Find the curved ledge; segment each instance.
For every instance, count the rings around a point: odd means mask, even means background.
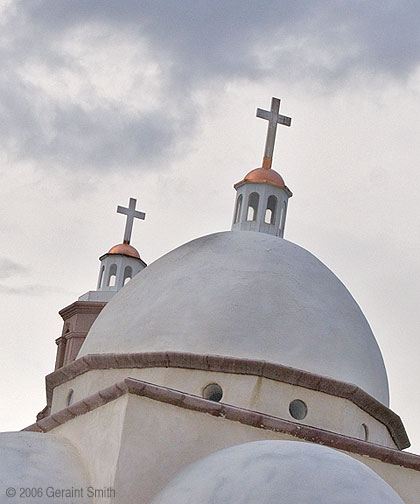
[[[112,401],[127,393],[147,398],[198,412],[210,414],[257,428],[285,434],[310,442],[324,445],[351,453],[370,457],[386,463],[420,471],[420,456],[404,452],[328,431],[285,420],[279,418],[226,404],[213,402],[196,396],[131,378],[126,379],[94,394],[66,408],[23,429],[25,431],[48,432],[74,418],[84,414]]]
[[[52,393],[54,388],[90,370],[97,369],[120,369],[162,367],[181,368],[214,371],[236,374],[252,375],[303,387],[346,399],[350,401],[386,426],[398,449],[403,450],[411,445],[400,417],[384,405],[355,385],[314,374],[306,371],[264,361],[218,356],[194,354],[178,352],[148,352],[131,354],[90,354],[74,361],[46,376],[47,405],[51,407]]]

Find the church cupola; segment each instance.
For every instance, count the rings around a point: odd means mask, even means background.
[[[134,218],[145,220],[145,213],[136,210],[136,199],[130,198],[128,208],[117,206],[117,212],[127,216],[123,242],[114,246],[105,254],[100,257],[100,268],[96,291],[90,291],[79,298],[80,301],[88,300],[109,301],[114,294],[118,291],[139,272],[146,267],[146,263],[142,260],[138,251],[130,243]]]
[[[277,125],[281,124],[287,126],[291,126],[291,118],[279,114],[280,99],[273,97],[270,112],[257,108],[257,117],[268,120],[268,128],[264,155],[262,167],[253,170],[246,175],[244,179],[234,185],[237,192],[235,207],[232,226],[232,230],[255,231],[283,237],[284,233],[288,201],[292,193],[285,184],[283,178],[271,168]]]
[[[56,339],[57,351],[55,370],[75,360],[87,334],[97,317],[104,307],[119,290],[134,276],[147,266],[140,256],[139,252],[130,244],[133,222],[135,218],[145,220],[145,213],[136,210],[136,199],[130,198],[128,208],[117,206],[117,212],[127,216],[123,242],[112,247],[107,253],[100,257],[100,271],[96,290],[87,292],[70,305],[59,311],[64,323],[61,337]],[[42,411],[40,418],[48,413]]]

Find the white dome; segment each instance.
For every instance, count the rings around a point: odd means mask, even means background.
[[[174,478],[155,498],[151,504],[289,504],[293,503],[304,504],[404,504],[394,490],[374,472],[362,463],[342,453],[323,446],[293,441],[259,441],[239,445],[216,452],[189,466]]]
[[[143,270],[112,299],[95,321],[78,355],[101,353],[128,353],[162,351],[175,351],[264,360],[304,370],[357,385],[383,403],[388,405],[388,382],[381,353],[364,315],[346,288],[328,268],[306,250],[283,239],[258,232],[229,231],[206,236],[190,242],[170,252]]]
[[[86,497],[88,482],[87,474],[79,454],[74,446],[68,441],[50,434],[30,432],[8,432],[0,434],[0,503],[7,503],[25,501],[36,503],[54,502],[62,504],[69,504],[76,501],[81,504],[92,501]],[[57,495],[52,492],[56,490],[83,489],[83,496],[74,495],[74,499],[66,495]],[[33,494],[20,496],[20,488],[29,489],[35,489]],[[16,490],[16,495],[13,499],[13,494],[6,493],[7,488],[9,493],[11,488]]]

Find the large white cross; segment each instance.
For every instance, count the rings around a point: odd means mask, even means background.
[[[268,120],[268,127],[265,148],[263,167],[269,169],[271,166],[274,148],[277,126],[278,123],[287,126],[291,126],[291,118],[283,115],[279,114],[280,103],[280,99],[273,97],[271,104],[271,110],[268,111],[257,108],[256,117]]]
[[[129,203],[129,207],[125,208],[121,206],[117,206],[117,213],[123,214],[127,216],[124,235],[124,243],[130,244],[130,242],[133,224],[134,218],[143,219],[144,221],[146,214],[135,209],[137,200],[133,198],[130,198]]]

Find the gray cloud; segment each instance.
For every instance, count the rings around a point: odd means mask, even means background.
[[[35,296],[42,296],[52,294],[64,294],[75,295],[75,293],[66,289],[61,288],[56,286],[50,286],[38,284],[30,284],[22,286],[11,286],[0,284],[0,294],[24,296],[34,297]]]
[[[13,159],[29,159],[44,167],[100,170],[143,168],[172,156],[179,139],[194,133],[194,116],[197,106],[192,97],[195,90],[217,88],[218,83],[239,78],[254,80],[272,76],[283,82],[320,80],[326,88],[334,87],[346,80],[367,73],[400,80],[406,79],[418,66],[420,58],[419,4],[414,1],[354,1],[334,0],[212,1],[185,0],[181,2],[166,1],[110,0],[40,0],[31,2],[17,2],[15,15],[11,13],[3,29],[0,56],[3,70],[0,77],[0,145]],[[146,60],[160,68],[159,89],[152,105],[147,103],[151,98],[147,91],[137,100],[151,106],[145,108],[129,105],[130,97],[150,79],[143,70],[144,59],[127,61],[125,70],[130,84],[118,100],[106,95],[102,96],[88,78],[78,55],[62,49],[72,44],[81,44],[82,55],[94,54],[100,44],[110,50],[128,37],[134,54],[137,46],[147,45]],[[40,81],[63,74],[63,80],[78,76],[83,97],[64,88],[58,93],[53,80],[46,86]],[[110,73],[116,63],[110,59],[109,63],[97,62],[98,66],[108,64]],[[91,33],[96,33],[94,46],[89,42]],[[37,73],[39,65],[44,70],[41,79]]]
[[[154,45],[171,52],[172,57],[181,65],[180,72],[198,76],[220,74],[225,75],[247,74],[263,70],[252,55],[256,44],[264,45],[268,52],[271,46],[284,43],[290,38],[306,43],[308,50],[314,42],[327,51],[340,50],[340,60],[347,60],[351,66],[373,66],[379,71],[399,77],[418,65],[420,56],[420,34],[418,28],[420,5],[414,0],[391,1],[339,0],[271,0],[260,2],[238,0],[229,2],[185,0],[181,3],[168,0],[150,1],[127,0],[123,3],[117,3],[113,0],[74,0],[70,3],[63,0],[45,0],[39,2],[25,3],[28,18],[34,23],[48,30],[61,33],[70,28],[95,22],[111,24],[117,28],[128,29],[150,38]],[[269,66],[268,71],[274,70],[279,61],[275,57]],[[291,54],[285,58],[292,61],[295,48],[290,47]],[[319,60],[314,66],[322,64]]]
[[[17,275],[21,275],[27,272],[27,268],[22,265],[15,262],[7,258],[0,258],[0,279],[5,279],[17,276]]]

